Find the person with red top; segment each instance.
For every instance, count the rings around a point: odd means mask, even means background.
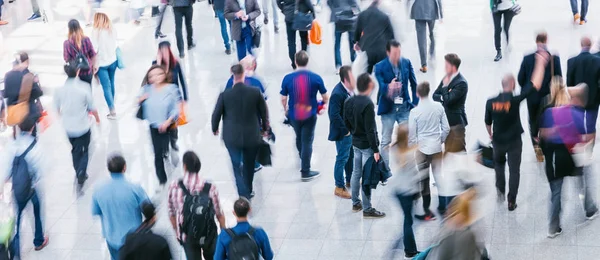
[[[71,19],[68,24],[68,39],[63,42],[63,57],[65,62],[74,61],[80,52],[87,60],[88,67],[82,65],[79,75],[81,80],[91,84],[93,75],[98,71],[98,67],[94,67],[96,55],[91,41],[84,33],[78,21],[74,19]]]

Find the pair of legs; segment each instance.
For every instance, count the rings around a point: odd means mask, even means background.
[[[72,147],[71,151],[73,164],[74,169],[76,174],[76,178],[79,184],[83,184],[87,178],[87,169],[89,157],[89,146],[91,137],[91,133],[90,131],[78,137],[69,137],[69,141]]]
[[[301,172],[303,176],[309,174],[311,167],[312,148],[313,144],[315,127],[316,125],[317,117],[318,116],[314,115],[309,118],[304,120],[289,120],[292,126],[296,135],[296,147],[299,153],[301,161]]]
[[[404,104],[395,104],[392,111],[386,114],[381,115],[382,129],[382,136],[381,145],[380,149],[381,155],[387,166],[389,166],[389,146],[392,140],[392,135],[394,128],[395,123],[399,124],[408,120],[410,110],[407,102],[404,102]]]
[[[153,146],[154,156],[154,163],[156,174],[160,184],[163,185],[167,182],[167,177],[164,163],[164,159],[167,157],[167,153],[169,150],[169,145],[170,139],[169,132],[163,133],[159,132],[158,128],[150,127],[150,132]]]
[[[262,4],[261,9],[264,15],[265,24],[268,23],[269,9],[269,5],[271,5],[273,16],[273,23],[275,28],[277,29],[278,27],[278,14],[279,10],[277,6],[277,1],[275,0],[262,0]]]
[[[374,152],[371,148],[363,149],[358,148],[353,145],[354,155],[354,167],[351,179],[351,196],[353,206],[362,205],[363,213],[372,209],[371,200],[370,202],[371,196],[366,194],[361,184],[361,180],[363,173],[363,167],[369,158],[373,156]],[[359,191],[362,197],[362,203],[359,197]]]
[[[421,183],[421,195],[423,199],[423,208],[426,216],[434,214],[429,209],[431,202],[430,182],[429,171],[431,167],[434,177],[439,175],[441,172],[442,154],[441,152],[429,155],[423,153],[419,151],[416,151],[416,158],[419,171],[427,171],[427,176]],[[445,212],[446,208],[442,198],[440,195],[439,201],[438,210],[442,216]]]
[[[549,182],[551,191],[551,202],[549,222],[549,234],[553,234],[557,232],[561,229],[560,220],[560,214],[562,209],[561,204],[562,185],[563,185],[564,178],[558,178]],[[589,173],[584,171],[586,171],[589,169],[583,169],[583,176],[578,176],[579,180],[580,188],[582,191],[584,196],[583,205],[586,217],[590,217],[594,215],[598,210],[597,206],[593,199],[593,194],[590,189],[590,182]]]
[[[403,229],[403,233],[402,242],[403,242],[405,255],[413,255],[418,252],[417,249],[414,232],[412,227],[413,223],[412,211],[415,198],[417,194],[401,194],[399,192],[396,196],[399,202],[404,215]],[[398,240],[396,244],[399,245],[400,241]]]
[[[515,14],[510,10],[504,10],[493,13],[494,34],[494,38],[495,48],[498,54],[501,54],[501,36],[502,30],[504,30],[505,36],[508,44],[509,40],[509,31],[511,22]],[[503,25],[501,24],[503,19]]]
[[[253,191],[254,166],[258,150],[258,146],[240,147],[226,144],[226,147],[229,153],[232,164],[233,171],[236,183],[238,194],[241,197],[245,197],[250,199]],[[188,258],[191,259],[200,259],[198,258]]]
[[[115,74],[117,67],[117,60],[111,64],[107,66],[99,67],[97,74],[104,94],[104,97],[111,114],[113,114],[115,110],[114,106],[115,86]]]
[[[216,236],[213,241],[209,243],[205,243],[204,245],[200,245],[191,241],[186,241],[183,246],[187,259],[196,259],[213,260],[216,244]]]
[[[295,61],[295,55],[297,51],[296,48],[296,30],[293,29],[292,22],[286,22],[286,28],[288,48],[288,54],[292,64],[292,68],[296,68]],[[309,44],[308,37],[308,31],[298,31],[299,35],[300,35],[301,45],[301,49],[305,51],[307,50]]]
[[[338,188],[345,188],[344,180],[346,183],[350,183],[353,170],[353,160],[349,160],[349,158],[354,158],[354,153],[352,147],[352,139],[351,135],[349,135],[344,137],[340,140],[335,142],[337,154],[334,168],[334,172],[335,186]],[[346,178],[344,179],[344,169],[346,173]]]
[[[580,0],[581,2],[581,13],[579,13],[578,8],[578,0],[570,0],[570,3],[573,15],[580,14],[580,20],[585,21],[586,21],[586,17],[588,9],[589,1],[590,0]]]
[[[427,27],[428,29],[430,42],[429,53],[430,57],[435,57],[435,39],[434,34],[435,20],[415,20],[415,24],[420,57],[421,62],[421,66],[423,67],[427,66],[427,37],[426,39]]]
[[[175,20],[175,30],[177,46],[179,53],[180,57],[181,57],[185,54],[184,45],[182,30],[183,21],[185,20],[186,31],[188,48],[192,48],[194,46],[193,37],[193,30],[192,26],[193,10],[192,6],[188,6],[184,7],[173,7],[173,9]]]
[[[493,142],[494,158],[494,166],[496,178],[496,187],[499,193],[504,196],[506,187],[505,166],[508,156],[509,176],[509,191],[507,199],[509,203],[516,203],[516,199],[520,180],[520,170],[522,150],[522,141],[520,137],[508,143],[500,142]]]
[[[159,11],[159,15],[156,28],[155,31],[155,37],[157,38],[162,35],[163,35],[161,31],[163,19],[164,19],[164,15],[168,6],[166,4],[162,6],[162,10]]]
[[[252,49],[253,45],[252,36],[252,30],[249,24],[247,22],[245,27],[241,29],[240,36],[240,40],[236,42],[238,60],[242,60],[248,54],[252,55]]]
[[[348,31],[338,30],[336,27],[335,34],[334,52],[335,58],[335,64],[336,68],[338,68],[342,66],[341,50],[341,38],[343,33],[347,31],[349,46],[351,63],[352,61],[353,63],[356,57],[356,53],[354,49],[354,34],[352,31]]]
[[[229,35],[227,30],[229,21],[226,20],[224,16],[224,11],[222,10],[216,10],[215,12],[218,18],[220,25],[221,35],[224,42],[225,49],[230,51],[231,50],[230,41]]]
[[[32,197],[25,201],[16,201],[17,211],[17,218],[15,235],[12,241],[10,250],[11,252],[11,259],[20,259],[20,243],[19,239],[20,235],[20,228],[22,213],[25,208],[30,201],[33,205],[33,209],[35,224],[35,231],[33,243],[35,247],[43,246],[45,240],[41,218],[41,207],[39,198],[36,191],[34,191]]]

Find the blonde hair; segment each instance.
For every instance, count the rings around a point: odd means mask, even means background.
[[[453,219],[455,224],[458,226],[467,226],[471,224],[475,219],[472,208],[472,201],[474,200],[476,192],[474,188],[469,188],[469,189],[457,196],[451,201],[447,214],[447,219]]]
[[[94,15],[94,17],[93,28],[99,30],[105,30],[112,31],[112,24],[110,18],[104,13],[99,12]]]
[[[82,42],[85,36],[83,30],[80,25],[78,21],[74,19],[71,19],[68,24],[68,39],[73,41],[78,48],[82,48]]]
[[[550,89],[550,104],[551,104],[556,107],[558,106],[562,106],[570,104],[570,96],[566,88],[566,85],[563,80],[561,76],[553,76],[551,80]]]

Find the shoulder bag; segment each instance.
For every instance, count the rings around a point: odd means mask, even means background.
[[[312,28],[312,23],[314,19],[314,17],[313,13],[309,11],[310,12],[304,13],[305,12],[300,12],[298,7],[301,1],[297,0],[296,1],[295,5],[294,18],[292,27],[294,30],[301,31],[310,31]]]
[[[90,70],[90,66],[89,62],[87,58],[82,51],[77,48],[72,42],[71,44],[71,40],[67,40],[70,46],[75,52],[75,57],[69,62],[74,62],[81,71],[86,71]]]
[[[14,126],[19,124],[24,121],[29,113],[29,101],[33,84],[34,75],[31,73],[26,73],[23,77],[21,82],[21,86],[17,103],[13,105],[8,106],[7,111],[7,116],[6,123],[10,126]]]

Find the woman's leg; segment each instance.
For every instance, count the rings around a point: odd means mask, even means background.
[[[509,31],[512,20],[514,16],[513,12],[509,10],[503,12],[504,26],[504,31],[507,43],[507,46],[509,43]]]
[[[164,133],[159,133],[158,128],[150,128],[152,142],[153,146],[154,154],[154,162],[156,174],[160,184],[163,185],[167,182],[167,178],[164,163],[165,156],[168,149],[168,144],[169,140],[168,134]]]
[[[495,49],[498,51],[502,50],[501,49],[501,29],[502,31],[501,24],[502,14],[501,12],[497,12],[492,14],[493,15],[494,33],[494,37]]]
[[[112,66],[107,66],[105,67],[100,67],[97,74],[101,84],[105,100],[110,111],[114,111],[114,103],[112,89],[110,78],[110,74],[109,69]]]
[[[409,195],[397,194],[397,197],[400,203],[400,205],[404,214],[403,233],[403,241],[405,254],[409,255],[417,252],[417,248],[415,240],[414,232],[412,227],[413,223],[412,211],[414,195]]]

